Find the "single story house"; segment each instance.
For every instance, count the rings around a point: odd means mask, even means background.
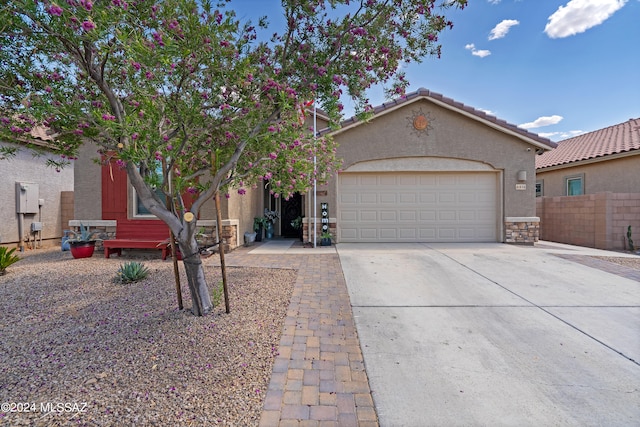
[[[544,153],[536,158],[536,193],[537,214],[541,219],[541,239],[605,249],[627,249],[628,245],[625,240],[629,225],[633,233],[640,236],[640,117],[561,141],[554,150]]]
[[[0,159],[0,229],[0,245],[18,248],[22,250],[58,245],[69,220],[73,214],[73,203],[74,173],[72,165],[59,171],[45,165],[47,159],[58,160],[59,156],[48,148],[47,143],[51,138],[42,128],[33,128],[30,141],[22,140],[0,141],[0,146],[20,149],[15,156],[5,159]],[[42,155],[36,157],[26,146],[26,142],[42,148]]]
[[[365,122],[353,118],[345,121],[338,130],[324,129],[321,133],[331,132],[339,145],[338,155],[343,161],[342,170],[323,187],[318,187],[315,199],[311,193],[297,194],[288,200],[271,196],[263,189],[248,190],[246,195],[231,194],[222,204],[225,231],[232,247],[241,244],[244,232],[252,231],[254,217],[261,216],[264,209],[277,210],[281,216],[275,226],[275,236],[292,237],[298,235],[289,222],[299,216],[304,216],[304,240],[314,241],[309,232],[315,222],[319,237],[323,224],[330,231],[335,242],[502,242],[532,244],[538,239],[539,220],[535,213],[535,154],[554,148],[551,141],[439,94],[421,89],[375,108],[373,117]],[[90,159],[92,147],[77,163],[75,180],[76,220],[155,221],[150,215],[138,211],[132,188],[114,167],[97,175]],[[215,224],[213,203],[201,210],[199,221],[206,226]],[[318,128],[327,124],[325,116],[319,115]]]

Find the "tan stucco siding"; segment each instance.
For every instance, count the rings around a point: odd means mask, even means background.
[[[229,191],[229,198],[226,203],[228,208],[226,218],[223,215],[223,219],[239,219],[239,225],[238,232],[241,238],[241,243],[244,232],[253,232],[253,225],[254,217],[263,216],[263,191],[259,185],[257,188],[247,188],[245,195],[239,195],[236,188]]]
[[[536,180],[543,180],[543,195],[552,197],[565,195],[565,177],[574,176],[584,174],[584,188],[585,194],[593,194],[603,192],[626,193],[640,193],[640,152],[636,155],[609,160],[577,165],[549,171],[541,170],[537,172]]]
[[[74,196],[75,200],[74,211],[74,219],[95,220],[102,219],[102,198],[101,167],[93,161],[99,157],[98,148],[94,143],[85,143],[79,150],[78,158],[75,162],[74,173]]]
[[[449,159],[467,160],[487,165],[502,174],[504,217],[535,217],[535,149],[525,142],[457,113],[441,107],[426,100],[422,100],[376,118],[372,121],[337,134],[335,138],[339,145],[338,154],[343,160],[343,170],[347,170],[352,166],[360,162],[383,159],[421,157],[445,161]],[[412,119],[420,111],[430,119],[430,128],[427,133],[416,131],[412,126]],[[333,178],[329,200],[330,205],[336,206],[337,181]],[[526,172],[527,180],[523,182],[517,181],[517,173],[522,170]],[[526,190],[516,190],[516,183],[526,184]]]
[[[18,232],[19,214],[16,213],[16,189],[15,182],[25,182],[38,184],[38,198],[43,199],[44,204],[42,205],[39,213],[24,215],[24,233],[29,233],[32,222],[43,222],[42,239],[55,239],[60,238],[62,234],[61,230],[65,228],[61,223],[61,191],[73,191],[74,183],[73,166],[69,166],[57,172],[52,168],[45,166],[46,158],[58,160],[58,155],[51,153],[41,157],[34,157],[28,149],[22,148],[15,157],[10,159],[0,160],[0,244],[11,244],[19,242],[21,237]],[[14,144],[0,142],[4,146],[17,146]]]

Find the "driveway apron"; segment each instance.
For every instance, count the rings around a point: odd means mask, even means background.
[[[556,247],[528,247],[494,244],[339,244],[338,251],[347,285],[371,390],[381,426],[538,426],[543,425],[610,426],[640,425],[640,282],[557,257],[562,251]],[[586,254],[606,254],[595,251]]]

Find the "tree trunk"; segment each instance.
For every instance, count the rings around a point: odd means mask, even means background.
[[[192,300],[192,313],[197,316],[207,315],[213,308],[209,291],[205,276],[202,261],[198,249],[197,243],[194,236],[189,242],[178,240],[179,246],[182,253],[183,261]]]
[[[145,183],[136,166],[131,163],[127,163],[126,167],[129,180],[136,190],[144,206],[151,212],[168,225],[175,236],[182,254],[189,288],[192,300],[192,311],[195,316],[207,315],[213,308],[209,291],[195,235],[196,226],[195,219],[191,222],[179,218],[169,210],[164,202],[160,201]]]

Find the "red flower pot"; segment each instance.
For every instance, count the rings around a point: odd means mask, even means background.
[[[95,248],[95,241],[89,241],[87,242],[69,242],[70,250],[73,257],[77,259],[80,258],[85,258],[90,257],[93,255]]]

